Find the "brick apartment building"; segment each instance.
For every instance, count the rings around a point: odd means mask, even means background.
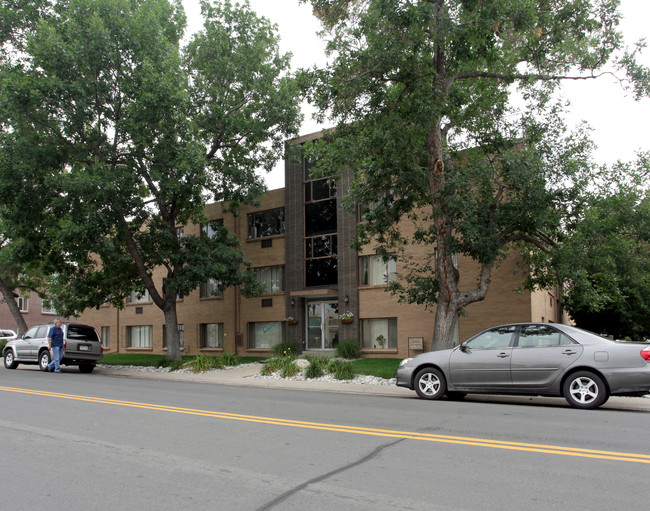
[[[44,301],[37,293],[23,293],[16,299],[18,307],[25,321],[28,328],[40,324],[53,323],[57,317],[56,312],[47,300]],[[18,330],[16,323],[7,306],[4,302],[0,304],[0,329],[10,329],[17,332]]]
[[[198,235],[202,228],[209,233],[211,224],[224,225],[240,237],[245,257],[250,261],[260,281],[266,284],[266,293],[256,298],[243,298],[236,288],[221,290],[216,282],[207,282],[177,302],[178,319],[182,354],[218,354],[224,351],[245,355],[266,355],[275,343],[286,340],[300,344],[304,351],[322,353],[330,352],[339,340],[359,341],[364,357],[404,357],[431,349],[434,313],[419,305],[401,304],[385,290],[385,280],[399,270],[393,261],[384,262],[367,246],[360,255],[349,247],[359,219],[357,215],[344,211],[340,205],[351,176],[336,183],[329,179],[312,179],[304,160],[287,158],[285,165],[285,188],[269,191],[260,199],[261,207],[243,207],[238,217],[224,214],[220,204],[207,205],[208,226],[184,225],[184,235]],[[560,321],[557,299],[547,291],[518,293],[514,290],[522,283],[517,271],[517,259],[513,254],[495,270],[486,300],[468,307],[458,323],[457,335],[461,340],[495,324],[519,321]],[[101,334],[107,352],[165,353],[163,314],[147,297],[134,294],[122,310],[107,306],[85,311],[78,321],[95,326]],[[473,261],[459,257],[458,264],[466,288],[474,284],[477,267]],[[347,310],[355,314],[352,323],[344,324],[338,316]],[[304,143],[319,135],[299,137],[294,143]],[[153,278],[162,279],[162,272]]]

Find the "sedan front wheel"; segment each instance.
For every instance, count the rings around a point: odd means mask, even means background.
[[[435,368],[424,368],[417,373],[415,377],[415,390],[419,397],[424,399],[435,400],[440,399],[445,393],[447,385],[446,384],[446,380],[442,372]]]
[[[592,409],[597,408],[606,402],[608,397],[607,389],[602,379],[598,376],[588,371],[582,371],[570,375],[565,382],[563,388],[564,397],[572,407],[584,409]]]

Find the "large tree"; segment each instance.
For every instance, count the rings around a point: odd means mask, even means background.
[[[204,207],[208,201],[222,201],[235,210],[238,204],[251,202],[265,189],[258,170],[270,170],[282,153],[284,139],[296,133],[300,117],[295,80],[288,74],[289,56],[280,54],[274,27],[243,4],[201,2],[205,26],[182,47],[186,19],[179,1],[157,0],[59,0],[40,10],[39,23],[31,24],[33,9],[25,9],[26,30],[5,30],[11,44],[5,44],[0,79],[0,114],[6,139],[25,148],[25,160],[37,162],[33,172],[23,174],[15,169],[26,165],[19,161],[1,168],[0,184],[17,205],[21,197],[34,197],[30,190],[40,187],[47,191],[42,201],[31,204],[40,236],[27,228],[19,233],[34,240],[59,280],[53,286],[64,314],[109,301],[119,306],[133,289],[147,289],[153,302],[164,312],[169,358],[180,359],[175,300],[209,279],[216,279],[222,287],[241,285],[245,294],[256,289],[234,233],[215,227],[213,236],[187,236],[178,228],[188,223],[205,224]],[[152,280],[154,269],[164,268],[162,283]],[[15,0],[24,7],[44,4]],[[21,222],[18,213],[11,220]]]
[[[642,340],[650,338],[650,196],[647,189],[647,179],[650,172],[650,162],[646,153],[634,164],[619,163],[609,169],[602,182],[593,185],[584,205],[566,226],[568,235],[547,253],[529,251],[531,271],[529,277],[531,285],[548,286],[559,278],[565,289],[564,307],[579,327],[620,338]]]
[[[332,118],[337,124],[313,150],[322,172],[353,170],[355,177],[346,197],[348,206],[358,203],[369,210],[358,231],[357,246],[375,240],[382,255],[394,255],[401,263],[401,277],[391,288],[405,300],[436,307],[433,347],[451,346],[455,319],[467,305],[485,299],[495,264],[518,244],[527,243],[547,250],[555,243],[563,225],[563,215],[575,209],[588,177],[590,143],[584,131],[569,133],[562,124],[562,108],[551,94],[563,80],[589,80],[606,71],[627,72],[637,97],[648,94],[648,71],[635,63],[633,51],[626,51],[617,27],[620,15],[616,0],[311,0],[315,14],[322,20],[331,61],[326,68],[310,73],[314,83],[312,100],[319,108],[321,119]],[[454,262],[458,253],[477,261],[476,285],[466,290],[459,286],[460,276]],[[398,225],[407,218],[418,225],[413,236],[407,237]],[[429,257],[424,260],[412,258],[412,246],[422,246]]]

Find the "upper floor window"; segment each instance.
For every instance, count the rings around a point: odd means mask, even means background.
[[[132,291],[130,295],[127,298],[127,303],[146,303],[152,301],[149,293],[146,289],[144,290]]]
[[[284,208],[277,208],[275,209],[248,214],[248,239],[260,238],[284,234],[285,230],[285,223]]]
[[[312,202],[329,199],[336,197],[336,183],[334,179],[330,178],[326,178],[320,179],[305,182],[305,202]]]
[[[222,297],[224,294],[223,288],[220,284],[220,282],[215,279],[208,279],[208,281],[201,284],[200,287],[200,298]]]
[[[218,229],[224,226],[223,219],[219,219],[215,220],[211,220],[206,224],[201,226],[201,230],[203,235],[209,238],[213,238],[218,231]]]
[[[396,277],[396,260],[392,257],[385,259],[377,254],[370,256],[364,256],[360,258],[360,285],[381,285],[390,283],[395,281]]]
[[[17,300],[17,305],[20,312],[25,312],[25,313],[29,312],[29,299],[25,297],[18,297]]]
[[[259,283],[264,284],[266,293],[275,293],[284,291],[284,266],[271,266],[267,267],[257,268],[254,270],[256,279]]]
[[[42,302],[42,313],[45,314],[56,314],[56,310],[53,304],[50,300],[44,299]]]

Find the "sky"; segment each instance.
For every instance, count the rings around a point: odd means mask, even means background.
[[[562,94],[571,104],[567,117],[568,124],[573,125],[586,120],[593,130],[592,137],[597,147],[593,157],[598,164],[613,164],[618,160],[629,161],[634,159],[637,151],[650,149],[650,97],[636,102],[611,76],[604,76],[595,80],[566,83],[562,87]],[[292,68],[305,68],[325,64],[324,43],[317,34],[321,27],[319,22],[312,14],[310,4],[300,4],[298,0],[250,0],[251,8],[277,25],[280,36],[280,48],[282,52],[292,52]],[[621,0],[621,12],[623,17],[620,26],[628,45],[642,38],[648,38],[650,44],[650,29],[647,21],[650,17],[650,0]],[[188,30],[199,30],[202,24],[198,0],[182,0],[188,19]],[[279,162],[271,173],[265,175],[268,189],[284,188],[284,162]],[[303,104],[304,121],[301,128],[300,135],[316,132],[325,127],[315,122],[311,117],[312,111],[308,104]],[[650,48],[647,48],[639,59],[645,66],[650,66]]]

